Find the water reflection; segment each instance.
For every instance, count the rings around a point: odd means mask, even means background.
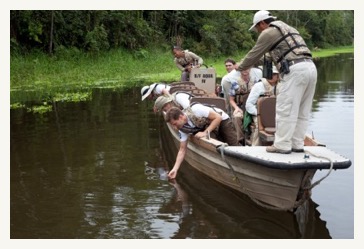
[[[126,89],[94,89],[91,101],[78,103],[54,103],[52,112],[41,115],[28,112],[24,109],[10,110],[10,238],[124,238],[140,239],[153,238],[348,238],[353,237],[353,201],[350,193],[353,180],[353,171],[333,172],[329,180],[313,191],[315,199],[307,204],[308,212],[301,211],[295,214],[267,210],[258,206],[248,198],[222,188],[191,169],[187,163],[182,166],[181,177],[171,183],[164,175],[175,159],[167,140],[162,139],[163,126],[160,117],[152,112],[152,102],[140,102],[139,88]],[[348,156],[353,161],[353,117],[353,64],[349,57],[340,65],[334,65],[336,60],[327,63],[326,59],[318,61],[319,79],[310,126],[320,140],[341,153]],[[347,113],[346,122],[339,122],[329,130],[326,122],[342,112]],[[335,200],[345,204],[338,209],[337,205],[331,205],[333,191]],[[328,230],[328,218],[332,226]]]
[[[313,112],[317,111],[318,105],[320,102],[334,101],[336,100],[330,100],[330,96],[335,95],[345,99],[348,101],[354,101],[353,95],[354,95],[354,54],[341,54],[326,58],[320,58],[316,59],[315,63],[317,68],[318,74],[318,82],[316,86],[316,89],[313,106]]]

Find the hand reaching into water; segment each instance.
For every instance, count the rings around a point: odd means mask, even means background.
[[[171,179],[175,179],[177,174],[177,170],[172,169],[168,174],[168,177]]]

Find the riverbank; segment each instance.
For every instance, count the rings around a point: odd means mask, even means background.
[[[10,79],[10,100],[12,109],[20,106],[25,102],[33,102],[72,101],[81,101],[88,98],[88,94],[92,88],[109,88],[132,87],[139,86],[154,82],[168,82],[179,81],[180,77],[180,73],[173,62],[173,56],[170,51],[142,50],[131,53],[129,51],[115,50],[95,55],[86,54],[76,50],[66,50],[52,56],[41,53],[35,53],[25,56],[15,55],[11,56],[10,65],[11,70]],[[204,57],[204,62],[207,66],[216,68],[217,79],[221,77],[226,73],[224,65],[224,61],[227,57],[216,58],[210,57]],[[354,53],[354,47],[340,47],[340,48],[316,50],[312,52],[314,57],[320,57],[331,56],[337,53]],[[237,61],[244,57],[246,51],[241,54],[233,57]]]

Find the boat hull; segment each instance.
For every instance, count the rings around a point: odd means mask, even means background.
[[[198,139],[191,137],[188,144],[188,148],[185,159],[193,168],[206,175],[218,182],[230,188],[234,189],[247,195],[253,200],[259,204],[272,209],[287,210],[293,210],[297,205],[297,199],[303,186],[309,184],[317,169],[303,169],[287,170],[267,168],[258,164],[227,156],[223,157],[215,148],[223,143],[216,140]],[[178,134],[171,126],[167,124],[168,129],[173,138],[172,138],[175,150],[179,148],[179,138]]]

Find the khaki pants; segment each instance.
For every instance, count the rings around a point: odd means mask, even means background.
[[[244,139],[244,135],[242,126],[243,122],[243,115],[240,116],[240,115],[237,116],[233,115],[232,120],[234,127],[236,131],[237,140],[240,142]]]
[[[259,137],[259,132],[257,120],[257,116],[253,116],[254,128],[252,128],[252,132],[251,136],[252,146],[262,146],[261,141]]]
[[[314,96],[317,79],[317,70],[315,64],[312,62],[300,62],[290,67],[290,73],[284,75],[280,83],[279,92],[277,96],[276,109],[276,130],[274,144],[275,147],[282,150],[302,149],[304,145],[304,139],[309,121],[313,98]]]
[[[182,71],[181,77],[181,81],[189,81],[189,79],[190,73],[185,71],[183,73]]]
[[[233,124],[230,118],[222,121],[221,122],[218,130],[217,139],[219,140],[226,143],[231,146],[238,146],[240,145],[238,139],[237,141],[237,137],[235,129]]]

